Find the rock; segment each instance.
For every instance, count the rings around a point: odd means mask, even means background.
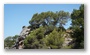
[[[22,29],[22,30],[19,36],[16,40],[16,42],[13,48],[19,49],[23,49],[24,45],[24,42],[23,44],[25,37],[26,39],[26,35],[27,37],[30,32],[30,29],[28,27],[24,26]]]
[[[62,44],[63,48],[69,45],[70,45],[70,43],[74,40],[70,37],[70,33],[73,31],[70,30],[65,31],[68,33],[64,34],[64,43]]]

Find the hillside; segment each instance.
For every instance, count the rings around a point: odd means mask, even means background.
[[[81,5],[79,9],[77,11],[75,8],[71,14],[68,12],[62,11],[58,11],[54,12],[50,11],[39,13],[34,14],[32,18],[29,22],[30,25],[26,26],[23,26],[20,35],[16,35],[12,37],[7,37],[4,41],[4,48],[7,49],[83,49],[84,47],[84,5]],[[64,28],[64,26],[69,20],[73,20],[72,21],[71,27],[70,27],[67,29]]]

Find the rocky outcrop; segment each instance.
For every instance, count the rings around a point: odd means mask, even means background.
[[[71,33],[73,33],[73,31],[71,30],[66,30],[66,34],[64,36],[64,43],[62,44],[63,48],[64,48],[70,45],[70,44],[73,40],[71,37]]]
[[[24,47],[24,39],[28,36],[30,32],[30,28],[24,26],[22,29],[22,30],[19,36],[16,41],[15,45],[12,47],[18,49],[23,49]]]

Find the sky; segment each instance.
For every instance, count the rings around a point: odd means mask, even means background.
[[[9,36],[19,35],[22,29],[22,26],[26,26],[30,25],[29,22],[31,19],[33,15],[33,14],[38,13],[50,11],[53,11],[54,12],[62,10],[66,12],[70,12],[70,14],[73,10],[74,9],[79,9],[80,5],[81,4],[4,4],[4,36],[5,38]],[[68,21],[64,27],[67,29],[69,26],[70,28],[71,21],[69,21],[69,23]]]

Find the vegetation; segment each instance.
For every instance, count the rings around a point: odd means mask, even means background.
[[[10,48],[15,44],[16,40],[18,37],[18,35],[14,35],[16,36],[11,37],[13,36],[10,36],[6,38],[5,37],[4,43],[4,47],[6,47]]]
[[[83,49],[84,47],[84,5],[81,5],[79,9],[78,10],[74,9],[72,13],[71,12],[71,16],[69,12],[61,11],[52,12],[52,11],[45,12],[39,13],[34,14],[32,18],[29,22],[30,25],[28,27],[32,29],[30,29],[30,33],[24,40],[24,49],[59,49],[63,48],[76,49]],[[74,31],[73,32],[68,34],[70,35],[69,37],[73,39],[67,46],[63,47],[64,41],[65,43],[65,38],[68,38],[66,34],[67,34],[66,30],[63,25],[65,25],[70,19],[71,17],[72,23],[71,25],[73,25],[67,29],[70,30]],[[15,42],[18,37],[18,35],[13,36],[15,37],[7,37],[4,41],[4,46],[6,47],[10,47],[15,44]],[[23,28],[25,27],[24,25]]]
[[[76,10],[74,9],[71,15],[72,23],[72,28],[70,29],[73,29],[74,33],[72,36],[74,39],[74,41],[73,46],[74,44],[73,48],[78,48],[76,49],[81,48],[79,49],[84,48],[84,5],[81,5],[79,9],[80,10]]]

